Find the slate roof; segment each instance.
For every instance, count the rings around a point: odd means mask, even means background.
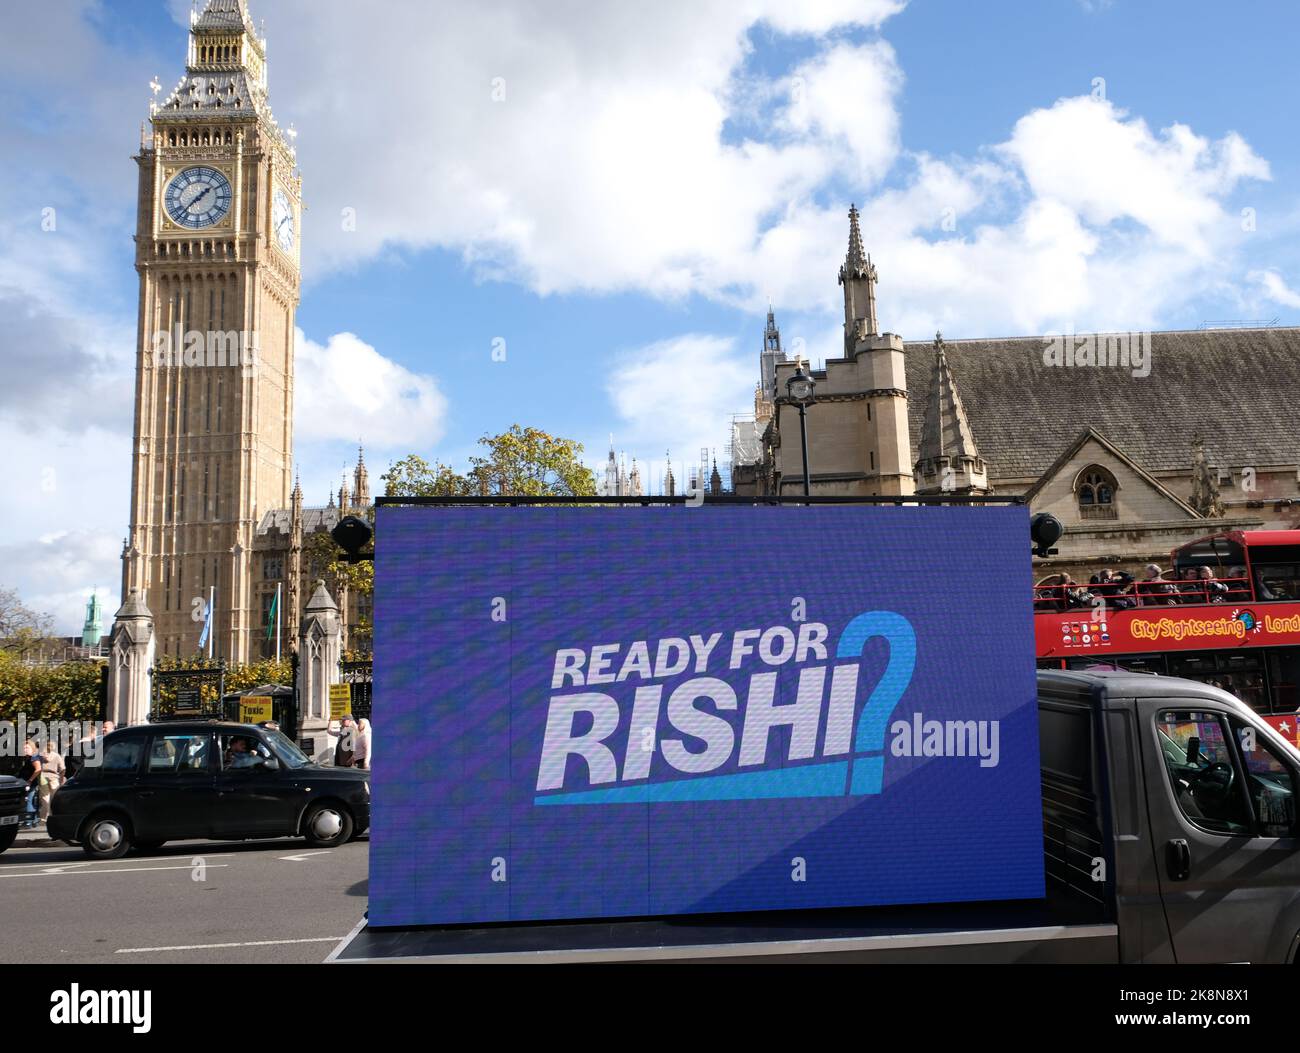
[[[195,20],[195,28],[203,29],[207,28],[237,30],[245,28],[251,31],[253,27],[251,18],[247,8],[247,0],[209,0],[202,12]]]
[[[1193,435],[1204,438],[1207,461],[1216,468],[1300,464],[1300,327],[1152,332],[1149,377],[1133,377],[1130,369],[1097,366],[1069,367],[1044,365],[1044,337],[945,341],[946,356],[991,480],[1042,475],[1085,428],[1093,427],[1149,472],[1191,471]],[[920,443],[934,360],[932,344],[918,341],[905,344],[913,460]]]
[[[304,507],[303,512],[303,530],[305,535],[321,529],[330,530],[339,521],[339,512],[337,507],[332,505],[325,507]],[[257,528],[257,534],[262,535],[275,531],[288,535],[291,530],[291,509],[271,509],[263,517]]]

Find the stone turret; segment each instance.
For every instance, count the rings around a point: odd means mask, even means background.
[[[768,428],[772,484],[778,494],[798,494],[804,487],[802,415],[806,415],[809,491],[815,496],[905,496],[914,493],[904,344],[900,336],[879,330],[875,297],[876,268],[864,248],[857,207],[850,207],[848,252],[837,276],[844,295],[844,356],[825,360],[825,368],[808,371],[816,386],[811,402],[791,397],[787,386],[800,368],[800,362],[776,362],[772,421]]]
[[[342,648],[342,624],[338,606],[327,590],[323,580],[318,580],[314,591],[303,612],[299,635],[299,691],[301,722],[300,738],[312,740],[311,756],[318,761],[327,761],[331,757],[329,691],[330,685],[339,683],[341,676],[339,666]]]
[[[914,468],[918,494],[939,494],[976,495],[989,493],[987,468],[979,453],[956,383],[948,364],[941,333],[936,333],[934,344],[934,362],[930,392],[924,413],[918,460]]]
[[[116,614],[110,640],[108,695],[108,716],[120,726],[145,723],[151,707],[150,688],[150,674],[156,654],[156,640],[153,615],[137,590],[132,589]]]
[[[851,355],[858,342],[866,337],[879,335],[876,309],[875,288],[877,273],[869,255],[865,253],[859,224],[859,211],[852,204],[849,213],[850,222],[849,243],[845,261],[839,272],[839,284],[844,287],[845,321],[844,326],[846,355]]]

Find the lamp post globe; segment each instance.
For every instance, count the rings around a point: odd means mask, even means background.
[[[799,363],[795,372],[787,382],[787,391],[788,397],[802,408],[813,401],[815,386],[815,382],[810,375],[804,372],[803,365]]]
[[[809,372],[805,372],[802,360],[797,365],[795,373],[787,381],[787,395],[799,408],[803,474],[803,491],[806,498],[810,496],[810,483],[806,411],[808,406],[814,401],[815,389],[815,382]]]

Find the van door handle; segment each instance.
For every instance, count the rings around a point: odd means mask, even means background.
[[[1174,881],[1186,881],[1190,875],[1191,865],[1191,855],[1188,841],[1184,839],[1174,839],[1167,842],[1166,847],[1166,862],[1169,878]]]
[[[154,791],[150,790],[137,790],[137,797],[142,798],[148,798],[154,796]]]

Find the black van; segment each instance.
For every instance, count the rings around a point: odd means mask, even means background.
[[[314,847],[335,847],[366,831],[370,820],[369,771],[318,766],[281,732],[250,725],[212,721],[179,721],[125,728],[104,738],[99,764],[86,764],[53,796],[47,828],[50,837],[80,844],[87,855],[95,859],[115,859],[133,848],[149,852],[170,840],[195,839],[234,840],[302,835]]]

